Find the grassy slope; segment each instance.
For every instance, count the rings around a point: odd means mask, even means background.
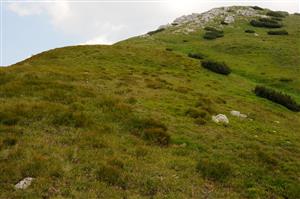
[[[197,198],[201,197],[222,198],[285,198],[295,198],[299,196],[300,162],[300,115],[276,104],[255,96],[252,91],[255,85],[262,84],[281,90],[291,95],[300,103],[300,40],[300,17],[291,15],[284,20],[285,28],[290,34],[286,36],[270,36],[266,34],[266,29],[254,28],[260,36],[244,33],[244,29],[251,28],[243,21],[235,23],[235,27],[229,26],[224,29],[225,37],[212,41],[202,40],[203,30],[189,35],[171,34],[166,31],[144,38],[133,38],[111,46],[81,46],[61,48],[42,53],[8,68],[0,68],[0,198],[39,198],[43,197],[66,198],[145,198],[154,196],[156,198]],[[171,139],[170,145],[165,147],[158,146],[132,133],[132,127],[150,118],[155,118],[167,126]],[[204,125],[199,126],[185,112],[199,101],[204,104],[201,109],[212,109],[212,113],[226,113],[231,123],[227,126],[218,125],[209,121]],[[199,62],[186,56],[191,51],[204,53],[208,58],[226,62],[234,72],[227,77],[212,73],[200,67]],[[26,176],[36,177],[32,186],[24,191],[14,190],[13,185]],[[238,110],[249,115],[250,119],[242,120],[230,116],[229,110]],[[291,78],[292,82],[280,82],[279,78]],[[198,161],[202,164],[199,172],[196,168]],[[169,47],[174,51],[166,51]],[[226,171],[228,175],[222,178]]]

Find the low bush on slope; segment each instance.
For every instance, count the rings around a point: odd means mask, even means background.
[[[164,28],[159,28],[159,29],[152,31],[151,31],[146,34],[150,35],[153,35],[157,33],[161,32],[165,30]]]
[[[222,74],[225,75],[229,75],[231,73],[231,69],[223,62],[209,61],[202,61],[201,64],[203,67],[216,73]]]
[[[265,18],[261,18],[258,20],[251,20],[250,23],[252,26],[257,27],[273,28],[281,28],[283,25],[277,21]]]
[[[278,17],[283,17],[281,18],[288,16],[289,15],[288,12],[280,11],[270,11],[266,13],[267,16]]]
[[[204,57],[204,55],[200,53],[190,53],[189,52],[188,57],[196,59],[203,59]]]
[[[288,32],[285,30],[278,30],[276,31],[268,31],[267,33],[270,35],[288,35]]]
[[[300,111],[300,105],[295,102],[290,96],[274,90],[261,86],[256,86],[255,90],[254,91],[257,96],[265,98],[270,100],[274,102],[282,105],[293,111],[298,112]]]
[[[203,37],[205,39],[211,40],[225,36],[224,35],[224,34],[222,30],[218,30],[212,27],[206,27],[204,28],[207,32],[206,31]]]

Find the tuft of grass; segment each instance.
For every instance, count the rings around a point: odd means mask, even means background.
[[[233,177],[233,171],[232,167],[229,163],[222,161],[218,161],[207,159],[202,159],[198,161],[196,168],[198,172],[202,174],[202,176],[208,179],[218,182],[224,182],[230,178],[232,175]]]
[[[109,185],[121,187],[122,189],[126,189],[127,185],[127,184],[121,171],[121,170],[111,166],[101,165],[96,171],[96,178],[101,181],[106,183]]]

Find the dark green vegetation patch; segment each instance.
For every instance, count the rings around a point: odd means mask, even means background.
[[[219,38],[224,36],[224,32],[221,30],[215,29],[217,28],[209,27],[205,27],[204,30],[206,30],[206,31],[203,37],[204,39],[211,40]]]
[[[255,30],[249,29],[245,30],[246,33],[255,33]]]
[[[269,11],[265,14],[268,16],[275,17],[281,17],[281,18],[285,17],[289,15],[288,12],[280,11]]]
[[[252,26],[257,27],[272,28],[281,28],[283,25],[280,23],[278,21],[267,18],[261,18],[258,20],[251,20],[250,23]]]
[[[300,105],[290,96],[274,90],[261,86],[256,86],[254,91],[256,95],[270,100],[274,102],[282,105],[293,111],[299,112],[300,110]]]
[[[205,56],[203,54],[199,53],[188,53],[188,57],[196,59],[204,59]]]
[[[285,30],[277,30],[275,31],[268,31],[267,33],[270,35],[288,35],[288,32]]]
[[[213,61],[207,60],[209,61],[202,61],[201,64],[203,67],[216,73],[222,74],[225,75],[229,75],[231,73],[231,69],[223,62],[219,62]]]
[[[150,31],[146,34],[150,35],[153,35],[163,31],[166,30],[164,28],[160,28],[159,29],[152,31]]]

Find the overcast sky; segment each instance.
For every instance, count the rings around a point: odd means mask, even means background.
[[[215,0],[126,0],[107,0],[103,1],[99,0],[86,1],[72,0],[67,1],[61,0],[1,0],[1,56],[0,65],[4,66],[12,64],[22,60],[34,54],[53,48],[71,45],[86,44],[110,44],[127,38],[145,33],[156,28],[160,25],[170,23],[176,18],[184,14],[199,13],[206,11],[212,8],[217,7],[236,5],[256,5],[274,10],[284,10],[292,13],[299,12],[300,8],[299,0],[226,0],[221,1]]]

